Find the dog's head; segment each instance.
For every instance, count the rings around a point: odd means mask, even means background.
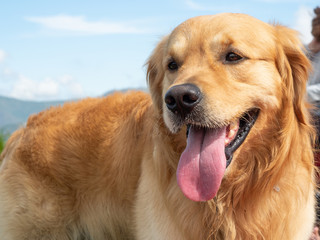
[[[205,201],[214,197],[218,190],[226,168],[231,162],[233,154],[245,141],[251,129],[256,127],[262,115],[272,115],[284,108],[292,108],[298,122],[304,123],[305,113],[304,97],[309,65],[294,31],[280,26],[273,26],[243,14],[221,14],[213,16],[203,16],[190,19],[180,25],[168,36],[159,43],[148,62],[148,78],[150,90],[155,107],[162,116],[166,125],[171,132],[178,133],[185,124],[187,128],[187,146],[180,159],[177,172],[178,184],[186,196],[195,201]]]

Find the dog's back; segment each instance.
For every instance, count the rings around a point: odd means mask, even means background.
[[[47,239],[102,239],[132,239],[130,228],[134,195],[139,175],[142,150],[150,135],[146,133],[148,126],[146,114],[150,114],[150,100],[146,93],[130,93],[128,94],[115,94],[107,98],[95,99],[89,99],[76,103],[69,103],[62,107],[52,108],[37,115],[30,117],[26,127],[16,132],[10,139],[2,155],[3,163],[0,174],[0,233],[1,239]]]

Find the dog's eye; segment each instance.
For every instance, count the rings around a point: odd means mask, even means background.
[[[233,52],[229,52],[226,56],[225,60],[227,61],[225,62],[236,62],[242,59],[243,59],[243,57]]]
[[[178,64],[173,60],[171,60],[168,64],[168,69],[172,71],[174,71],[178,69]]]

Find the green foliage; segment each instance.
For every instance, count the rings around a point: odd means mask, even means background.
[[[2,131],[0,131],[0,154],[4,148],[7,136],[7,134],[6,134]]]

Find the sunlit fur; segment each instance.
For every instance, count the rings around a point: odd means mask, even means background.
[[[27,126],[14,133],[9,140],[1,156],[2,164],[0,171],[0,240],[51,240],[88,239],[92,240],[119,239],[157,240],[237,239],[282,239],[299,240],[308,239],[312,231],[314,220],[314,172],[312,146],[314,134],[305,100],[305,89],[310,65],[302,50],[295,32],[284,27],[270,25],[245,15],[237,14],[196,17],[182,24],[160,42],[147,62],[147,74],[150,94],[139,92],[117,93],[104,98],[88,99],[47,110],[29,118]],[[233,161],[227,169],[217,196],[209,202],[193,202],[183,195],[176,182],[176,170],[180,156],[186,145],[186,127],[181,125],[179,133],[174,133],[175,118],[166,108],[163,98],[169,87],[185,83],[197,84],[205,99],[200,103],[203,110],[202,123],[211,126],[230,123],[252,108],[260,108],[260,114],[246,140],[234,154]],[[241,52],[245,58],[242,62],[229,64],[224,62],[224,55],[231,50]],[[179,69],[174,72],[166,70],[169,58],[174,58],[179,64]]]

